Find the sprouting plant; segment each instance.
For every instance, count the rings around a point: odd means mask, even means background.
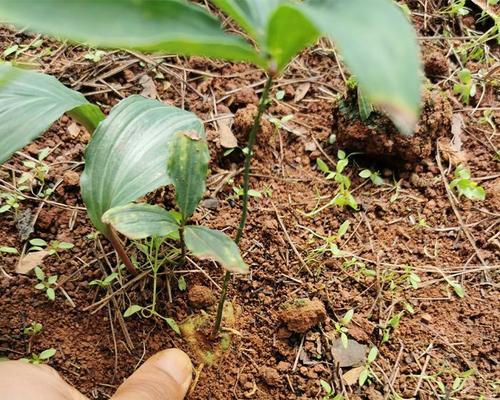
[[[8,246],[1,246],[0,249],[0,254],[18,254],[18,250],[16,248]]]
[[[465,291],[462,285],[460,285],[457,281],[450,279],[452,278],[445,277],[445,279],[448,285],[452,288],[456,295],[460,298],[464,298],[465,296]]]
[[[345,314],[338,322],[335,322],[335,328],[337,332],[338,333],[339,333],[342,345],[346,348],[348,347],[348,335],[347,337],[348,330],[347,326],[351,321],[354,314],[354,309],[349,309]]]
[[[106,53],[106,52],[102,50],[97,50],[99,49],[90,51],[84,55],[84,59],[89,60],[95,63],[96,63],[100,62],[104,55],[105,57]]]
[[[465,6],[466,2],[466,0],[451,0],[451,2],[449,6],[443,10],[443,13],[447,14],[451,16],[464,16],[469,14],[470,10],[470,9]]]
[[[43,39],[41,39],[38,37],[28,44],[25,45],[21,44],[14,44],[8,47],[4,50],[2,54],[4,58],[13,57],[14,59],[16,58],[25,52],[31,49],[36,49],[40,47],[43,43]]]
[[[275,134],[288,122],[294,118],[294,114],[290,114],[284,116],[280,118],[272,117],[268,120],[274,125],[274,132]]]
[[[374,362],[378,355],[378,348],[374,346],[370,350],[367,357],[364,367],[359,376],[358,381],[360,387],[361,387],[373,377],[373,373],[371,368],[371,364]]]
[[[344,171],[349,162],[348,157],[344,151],[339,150],[337,154],[338,160],[334,171],[331,171],[326,163],[324,163],[319,157],[316,161],[319,169],[326,174],[326,179],[330,180],[333,179],[338,185],[339,192],[334,197],[328,204],[328,206],[332,205],[336,205],[340,207],[349,206],[354,209],[357,210],[358,205],[355,199],[352,195],[350,191],[351,182],[349,177],[343,174]]]
[[[324,34],[334,39],[346,63],[355,75],[363,91],[373,104],[383,106],[402,133],[411,134],[418,118],[420,97],[418,49],[414,31],[400,10],[391,0],[313,1],[304,2],[237,0],[211,0],[218,7],[238,24],[255,46],[238,36],[225,33],[219,21],[200,5],[182,0],[164,0],[160,2],[139,2],[132,0],[88,0],[84,3],[66,2],[62,8],[58,0],[48,0],[31,4],[0,0],[0,11],[4,19],[64,38],[88,42],[94,46],[179,53],[250,62],[262,68],[267,75],[253,124],[248,135],[244,164],[242,210],[235,242],[240,242],[247,221],[251,158],[262,116],[268,106],[273,81],[296,55]],[[110,240],[131,274],[138,273],[111,226],[102,221],[104,214],[111,209],[129,204],[144,195],[162,186],[172,183],[171,171],[165,170],[165,163],[174,153],[172,142],[180,133],[195,132],[201,137],[202,124],[193,114],[155,101],[132,96],[120,102],[105,120],[103,113],[79,94],[64,87],[53,78],[3,65],[0,69],[0,108],[10,119],[0,125],[0,162],[7,160],[13,153],[38,136],[65,112],[82,123],[93,135],[85,156],[85,169],[81,178],[82,196],[93,224]],[[225,276],[217,320],[219,325],[230,276],[229,270]],[[184,249],[184,233],[185,218],[178,225],[181,248]],[[342,193],[337,200],[351,206],[356,202]],[[31,128],[20,133],[20,123]],[[393,63],[393,54],[398,54],[400,62]],[[362,46],[376,51],[360,52]],[[152,14],[155,18],[143,18]]]
[[[460,71],[458,75],[459,79],[459,82],[455,84],[453,89],[455,93],[460,95],[460,100],[464,103],[468,105],[470,100],[470,97],[474,97],[476,93],[476,83],[472,76],[471,71],[465,68]]]
[[[414,309],[409,303],[403,302],[404,310],[398,312],[393,314],[384,322],[379,325],[382,332],[382,338],[381,342],[384,343],[389,342],[391,333],[396,330],[400,326],[401,318],[406,314],[404,313],[414,314]]]
[[[322,254],[329,253],[335,257],[343,257],[345,254],[338,248],[338,243],[347,232],[350,225],[350,221],[346,219],[339,227],[336,233],[327,237],[321,235],[308,228],[304,227],[306,230],[310,232],[312,236],[320,239],[323,243],[322,245],[316,248],[311,252],[311,256],[318,254]]]
[[[233,189],[234,195],[229,197],[228,199],[235,199],[243,197],[244,193],[244,189],[240,186],[233,186]],[[255,198],[262,198],[264,194],[260,191],[253,189],[249,189],[248,192],[248,196]]]
[[[427,222],[425,218],[420,218],[414,225],[415,229],[427,229],[429,228],[429,224]]]
[[[21,201],[25,200],[25,197],[19,194],[15,193],[6,193],[0,192],[0,201],[1,199],[0,208],[0,214],[8,211],[12,211],[17,212],[20,206]]]
[[[322,400],[343,400],[344,398],[341,394],[335,395],[335,393],[332,387],[327,381],[320,379],[320,384],[326,394],[322,398]]]
[[[21,185],[26,183],[29,184],[28,189],[31,185],[31,189],[37,183],[40,187],[36,195],[40,196],[47,197],[52,193],[52,189],[48,188],[44,191],[45,180],[50,168],[43,160],[48,156],[50,152],[50,148],[44,148],[38,152],[37,159],[35,160],[31,160],[23,161],[24,166],[30,170],[22,174],[17,183]],[[22,191],[24,187],[19,187],[18,190]]]
[[[33,353],[30,358],[23,358],[19,360],[21,361],[32,364],[43,364],[49,361],[56,353],[56,349],[50,348],[43,351],[39,354]]]
[[[39,251],[44,250],[48,251],[48,255],[52,255],[56,254],[57,255],[60,251],[72,249],[74,246],[74,244],[67,242],[63,242],[56,240],[51,241],[48,243],[44,240],[39,238],[35,238],[28,241],[31,245],[29,251]]]
[[[457,400],[464,397],[455,397],[463,390],[468,378],[469,378],[477,372],[473,369],[470,369],[460,373],[452,372],[451,374],[454,379],[450,388],[440,377],[445,371],[442,370],[432,375],[427,375],[422,378],[427,381],[434,382],[439,389],[438,398],[440,400]]]
[[[376,186],[380,186],[384,184],[384,180],[381,177],[378,171],[372,171],[369,169],[363,169],[359,174],[359,176],[365,179],[370,179],[372,183]]]
[[[355,275],[358,279],[362,277],[368,277],[372,278],[377,276],[377,272],[374,270],[367,267],[365,263],[361,261],[354,257],[353,256],[350,260],[346,260],[343,264],[343,268],[348,269],[352,269],[355,271]]]
[[[454,174],[455,178],[450,183],[450,188],[456,190],[459,196],[459,197],[464,196],[471,200],[478,200],[482,201],[485,200],[486,194],[485,189],[476,182],[471,179],[471,174],[469,170],[462,165],[458,165],[456,169]]]
[[[112,285],[113,282],[117,279],[119,275],[118,272],[112,272],[111,274],[107,276],[102,280],[96,279],[89,282],[89,286],[98,286],[101,288],[107,288]]]
[[[23,329],[23,334],[26,335],[30,336],[34,336],[40,333],[43,329],[43,325],[40,323],[36,322],[32,322],[31,324]]]
[[[35,285],[35,289],[45,291],[46,296],[49,300],[54,301],[55,299],[55,288],[57,283],[58,277],[57,275],[52,275],[47,277],[44,272],[41,268],[37,266],[34,270],[37,279],[39,283]]]

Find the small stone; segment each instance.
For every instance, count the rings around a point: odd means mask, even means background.
[[[291,363],[283,361],[281,361],[277,364],[276,369],[281,372],[285,372],[291,369]]]
[[[287,325],[288,330],[298,333],[304,333],[321,323],[325,321],[327,316],[324,304],[319,300],[299,299],[286,304],[280,315],[281,320]]]
[[[432,317],[431,315],[427,313],[422,313],[420,317],[422,321],[429,323],[433,322],[432,321]]]
[[[74,187],[79,185],[80,177],[78,173],[74,171],[70,170],[68,170],[64,172],[63,176],[63,180],[66,185]]]
[[[200,285],[196,285],[189,289],[188,297],[190,304],[195,308],[205,308],[210,306],[215,303],[216,299],[210,288]]]
[[[268,367],[262,367],[260,373],[264,381],[270,386],[279,386],[281,383],[281,377],[277,370],[276,369]]]
[[[344,346],[340,338],[335,340],[332,344],[331,352],[334,359],[338,363],[341,368],[345,367],[349,367],[361,365],[365,362],[367,346],[360,344],[354,340],[350,339],[349,338],[347,347]]]
[[[201,205],[203,207],[212,210],[217,210],[220,206],[220,202],[218,199],[214,198],[210,198],[202,200]]]

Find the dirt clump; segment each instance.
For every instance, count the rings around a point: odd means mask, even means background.
[[[451,128],[452,108],[450,103],[443,92],[424,90],[422,96],[422,106],[420,119],[413,136],[403,136],[386,115],[377,111],[372,112],[366,121],[361,120],[357,104],[357,94],[351,90],[345,99],[338,102],[333,111],[333,132],[336,136],[336,141],[339,148],[355,152],[362,152],[370,156],[381,158],[386,162],[409,168],[432,155],[435,148],[435,143],[437,138],[449,135]]]
[[[246,107],[238,109],[235,114],[234,119],[233,131],[238,139],[238,143],[243,143],[246,141],[248,133],[252,127],[255,117],[257,113],[257,106],[253,104],[248,104]],[[272,127],[269,121],[265,119],[263,119],[261,124],[261,128],[257,140],[259,142],[266,142],[270,136],[272,132]]]
[[[206,308],[214,304],[216,299],[211,289],[205,286],[199,285],[195,285],[188,291],[188,298],[190,303],[192,307],[200,309],[201,308]]]
[[[446,55],[439,51],[434,49],[430,49],[429,52],[424,52],[423,59],[424,70],[425,74],[429,79],[445,77],[449,75],[449,63]]]
[[[279,386],[281,383],[281,377],[277,370],[273,368],[269,367],[263,367],[260,372],[261,372],[262,379],[270,386]]]
[[[319,300],[299,299],[285,304],[280,314],[280,318],[287,327],[289,331],[297,333],[302,333],[306,332],[312,328],[325,321],[327,316],[324,304]]]
[[[79,185],[80,177],[78,173],[74,171],[70,170],[68,170],[64,172],[63,176],[63,180],[66,186],[73,187],[77,186]]]

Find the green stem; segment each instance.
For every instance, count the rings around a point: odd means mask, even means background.
[[[272,74],[269,74],[259,101],[258,110],[248,136],[247,149],[244,166],[243,183],[242,212],[238,229],[235,240],[236,244],[239,244],[243,234],[246,223],[248,210],[250,171],[251,164],[253,153],[253,148],[256,141],[257,134],[260,128],[261,120],[268,103],[270,90],[272,85],[273,78]],[[218,333],[221,327],[223,310],[229,283],[231,276],[231,272],[226,271],[225,275],[220,299],[218,305],[216,319],[212,333],[212,337],[215,337]]]
[[[129,272],[130,273],[135,276],[137,276],[138,272],[128,256],[123,246],[118,237],[111,226],[109,226],[109,233],[107,237],[110,241],[113,247],[124,264]]]
[[[185,222],[183,221],[182,220],[181,225],[179,228],[179,234],[181,249],[181,264],[184,264],[186,260],[186,247],[184,237],[184,232]]]

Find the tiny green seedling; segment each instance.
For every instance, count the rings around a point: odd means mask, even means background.
[[[0,214],[9,211],[13,211],[16,213],[20,206],[21,201],[25,200],[25,197],[19,194],[15,193],[4,193],[0,192]]]
[[[90,282],[89,281],[89,286],[97,286],[101,288],[105,289],[111,286],[114,281],[118,278],[119,274],[116,272],[112,272],[112,273],[102,280],[96,279]]]
[[[30,336],[34,336],[40,333],[43,329],[43,325],[40,323],[36,322],[32,322],[31,324],[23,329],[23,334],[26,335]]]
[[[469,104],[470,98],[475,96],[477,90],[476,83],[471,74],[470,70],[465,68],[460,71],[458,75],[459,79],[459,83],[455,84],[453,89],[456,94],[460,95],[460,100],[467,105]]]
[[[46,198],[52,194],[53,189],[49,188],[44,189],[46,177],[50,170],[49,166],[42,161],[50,154],[50,150],[48,147],[39,151],[36,160],[35,159],[23,161],[24,166],[30,170],[28,172],[24,172],[18,180],[18,185],[29,184],[29,186],[20,186],[17,190],[22,191],[29,188],[33,191],[34,186],[39,186],[39,190],[34,194],[40,197]]]
[[[452,0],[450,5],[443,10],[442,13],[452,16],[465,16],[469,14],[470,13],[470,9],[465,6],[466,2],[466,0]]]
[[[369,383],[372,377],[374,376],[371,368],[371,364],[374,362],[378,355],[378,348],[374,346],[369,351],[365,365],[359,376],[358,381],[360,387],[362,387],[365,383]]]
[[[343,174],[344,171],[349,162],[348,157],[344,151],[340,150],[338,152],[338,160],[335,171],[331,171],[325,162],[319,158],[316,160],[319,170],[326,174],[326,179],[330,180],[333,179],[338,185],[339,192],[335,196],[333,199],[324,206],[308,214],[308,216],[316,215],[318,212],[332,205],[336,205],[340,207],[349,206],[353,209],[357,210],[358,206],[356,201],[350,191],[351,182],[349,177]]]
[[[335,323],[335,327],[336,331],[340,334],[341,341],[344,348],[348,348],[348,335],[347,337],[348,330],[347,326],[351,321],[354,314],[354,310],[350,308],[345,314],[339,321]]]
[[[461,286],[458,282],[446,277],[445,278],[445,279],[448,285],[452,288],[456,295],[460,298],[464,298],[465,296],[465,291],[462,285]]]
[[[24,358],[20,359],[20,361],[32,364],[43,364],[49,361],[56,353],[56,349],[50,348],[43,351],[39,354],[33,353],[29,359],[28,358]]]
[[[365,179],[370,179],[372,183],[376,186],[380,186],[384,184],[384,180],[381,177],[378,171],[372,171],[369,169],[363,169],[359,174],[359,176]]]
[[[47,277],[41,268],[37,266],[34,270],[36,278],[38,279],[39,283],[35,285],[35,289],[45,291],[46,295],[49,300],[54,301],[55,299],[55,288],[57,283],[58,275],[52,275]]]
[[[331,385],[326,381],[321,379],[320,384],[326,394],[322,398],[322,400],[344,400],[344,398],[341,394],[336,395]]]
[[[6,246],[2,246],[1,248],[0,246],[0,254],[19,254],[17,249],[13,247]]]
[[[345,260],[343,264],[343,268],[347,269],[351,269],[351,268],[355,271],[355,275],[357,279],[365,277],[373,278],[377,276],[377,272],[373,269],[368,268],[365,263],[359,260],[355,257],[353,257],[349,260]]]
[[[455,171],[455,178],[450,183],[450,188],[457,191],[459,198],[463,196],[471,200],[485,201],[486,193],[483,187],[482,187],[476,182],[471,179],[471,174],[469,170],[462,165],[458,165]]]
[[[95,63],[97,63],[101,61],[104,55],[105,57],[106,53],[106,52],[102,50],[92,50],[94,51],[89,51],[89,52],[85,54],[84,59],[89,60]]]
[[[3,57],[6,58],[11,57],[15,59],[22,54],[27,51],[31,49],[35,49],[40,48],[40,47],[43,43],[43,39],[35,39],[30,43],[25,45],[21,44],[15,44],[10,46],[3,51]]]
[[[44,240],[39,238],[35,238],[29,241],[32,246],[28,251],[40,251],[44,250],[48,251],[48,255],[58,255],[60,251],[72,249],[75,246],[71,243],[67,242],[63,242],[55,240],[48,243]]]

